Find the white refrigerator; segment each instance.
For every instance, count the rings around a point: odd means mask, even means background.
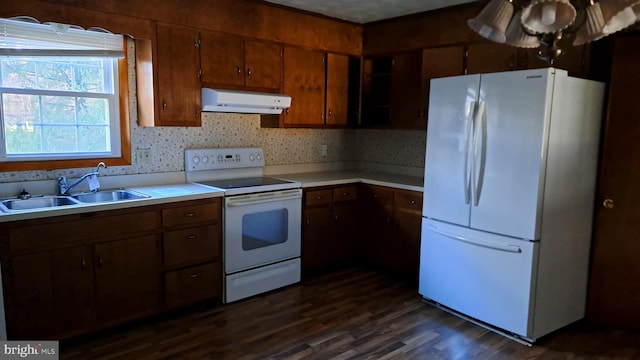
[[[584,317],[592,220],[604,87],[602,83],[570,77],[564,69],[541,69],[432,79],[429,103],[419,283],[419,293],[433,303],[479,324],[527,343]]]

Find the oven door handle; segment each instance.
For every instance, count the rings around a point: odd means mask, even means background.
[[[270,202],[292,200],[299,199],[303,198],[300,190],[296,190],[292,192],[272,193],[268,192],[255,195],[243,196],[238,196],[225,198],[225,207],[234,207],[245,206],[264,203]]]

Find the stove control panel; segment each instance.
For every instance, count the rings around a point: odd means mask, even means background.
[[[242,168],[255,167],[261,167],[265,166],[264,154],[262,148],[211,148],[207,149],[185,149],[185,171],[198,171]]]

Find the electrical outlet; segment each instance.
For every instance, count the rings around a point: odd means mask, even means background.
[[[326,144],[322,144],[320,150],[321,156],[323,157],[327,157],[327,146]]]
[[[150,164],[151,162],[151,150],[149,149],[137,149],[136,152],[136,163],[139,164]]]

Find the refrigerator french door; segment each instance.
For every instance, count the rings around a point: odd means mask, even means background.
[[[583,317],[584,311],[596,169],[604,87],[601,83],[568,77],[566,70],[544,69],[451,77],[432,80],[427,137],[420,266],[419,293],[427,299],[488,326],[530,342],[541,336]]]
[[[423,215],[430,218],[514,237],[534,240],[539,238],[539,226],[540,194],[543,176],[545,156],[545,136],[548,131],[551,94],[547,71],[538,71],[536,75],[514,77],[511,73],[502,73],[434,79],[431,86],[439,91],[433,92],[429,104],[442,104],[430,108],[426,158]]]

